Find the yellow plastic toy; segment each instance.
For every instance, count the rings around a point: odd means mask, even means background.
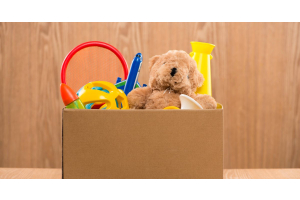
[[[163,108],[165,109],[180,109],[178,107],[174,106],[169,106],[167,107]]]
[[[98,104],[103,103],[105,103],[107,107],[106,109],[129,109],[129,107],[127,97],[123,91],[119,89],[117,89],[115,85],[109,82],[103,81],[94,81],[96,82],[91,82],[87,84],[82,88],[79,90],[78,95],[83,104],[86,105],[92,103]],[[104,89],[105,91],[102,91],[93,89],[91,89],[95,87],[100,87]],[[108,90],[108,94],[107,92],[104,92]]]
[[[212,51],[215,46],[215,45],[207,43],[199,42],[193,42],[195,41],[191,42],[192,48],[193,51],[189,54],[197,63],[197,67],[199,71],[203,74],[205,80],[202,86],[198,88],[197,87],[196,93],[199,94],[205,94],[212,95],[211,80],[211,70],[210,61],[213,57],[211,54]]]

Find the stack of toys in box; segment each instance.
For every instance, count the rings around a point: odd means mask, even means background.
[[[143,59],[141,53],[137,53],[132,62],[129,73],[127,64],[122,54],[114,47],[106,43],[94,41],[84,43],[76,47],[68,54],[63,63],[61,71],[61,87],[60,85],[61,96],[66,108],[75,109],[167,109],[217,109],[217,103],[211,95],[211,82],[210,61],[212,58],[211,53],[215,45],[199,42],[191,42],[193,51],[189,54],[180,50],[171,50],[162,55],[157,55],[152,57],[149,62],[150,66],[150,71],[149,84],[141,86],[138,82],[138,77],[141,67]],[[84,85],[76,92],[69,86],[66,80],[66,71],[69,66],[69,63],[76,62],[74,56],[79,52],[92,50],[96,48],[100,48],[105,49],[105,54],[111,53],[112,60],[117,58],[122,65],[124,74],[124,80],[116,76],[116,84],[101,80],[92,80]],[[112,73],[118,71],[111,69]],[[87,57],[84,59],[91,59],[91,57]],[[110,65],[115,65],[112,61]],[[99,60],[100,63],[105,61]]]

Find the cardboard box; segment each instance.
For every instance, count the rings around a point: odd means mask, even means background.
[[[97,178],[105,179],[109,178],[120,179],[126,178],[141,179],[155,179],[159,178],[170,179],[176,178],[180,179],[217,178],[223,178],[223,109],[211,110],[85,110],[63,109],[63,168],[63,178]]]

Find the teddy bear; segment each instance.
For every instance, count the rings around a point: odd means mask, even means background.
[[[203,75],[197,70],[197,62],[189,56],[185,51],[177,50],[171,50],[162,55],[157,55],[151,58],[150,59],[150,77],[148,86],[134,89],[128,95],[128,101],[130,109],[164,109],[165,107],[172,106],[181,107],[181,103],[179,97],[182,94],[188,95],[195,100],[205,109],[214,109],[217,107],[217,103],[214,98],[209,95],[197,94],[195,92],[198,87],[202,86],[204,79]]]

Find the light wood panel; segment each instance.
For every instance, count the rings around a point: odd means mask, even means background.
[[[296,168],[292,169],[224,169],[223,176],[224,179],[300,179],[300,169],[294,169]],[[53,169],[39,168],[0,168],[0,179],[62,179],[62,170],[57,168],[57,169],[51,168]]]
[[[224,169],[223,178],[226,179],[300,179],[300,169],[291,168],[289,169]]]
[[[0,168],[0,179],[61,179],[62,177],[62,170],[60,169],[50,168],[52,169],[46,168]]]
[[[0,167],[61,167],[61,110],[63,106],[59,92],[61,63],[68,52],[77,45],[86,41],[97,40],[110,43],[121,51],[129,64],[137,52],[143,53],[144,60],[139,79],[140,83],[148,83],[148,60],[151,56],[164,53],[171,49],[180,49],[191,52],[190,41],[200,41],[212,43],[217,47],[213,50],[212,71],[212,79],[213,95],[217,101],[223,104],[225,109],[224,158],[224,168],[277,168],[300,167],[300,40],[300,23],[0,23],[0,103],[1,107],[0,112]]]

